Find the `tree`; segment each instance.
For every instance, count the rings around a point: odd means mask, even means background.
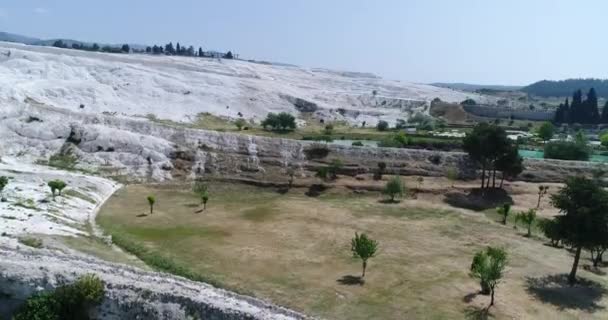
[[[61,48],[67,48],[67,44],[66,44],[61,40],[56,40],[53,44],[54,47]]]
[[[245,125],[246,125],[246,121],[245,120],[240,118],[241,119],[237,119],[234,124],[235,124],[235,125],[240,132]]]
[[[3,196],[3,191],[6,186],[7,186],[9,181],[7,177],[5,176],[0,176],[0,197],[1,201],[5,201],[5,199]]]
[[[100,50],[100,46],[96,43],[94,43],[91,48],[92,51],[98,51]]]
[[[540,219],[537,224],[539,228],[543,233],[550,241],[552,246],[558,247],[559,243],[562,238],[562,233],[557,219]]]
[[[351,241],[351,250],[354,257],[359,257],[362,261],[362,274],[361,278],[364,278],[366,270],[368,260],[376,255],[378,248],[378,242],[370,238],[364,233],[361,234],[355,233],[355,237]]]
[[[262,125],[265,129],[271,126],[272,130],[287,131],[293,130],[296,128],[295,117],[288,113],[282,112],[278,114],[273,113],[269,113],[266,118],[262,121]]]
[[[170,54],[175,54],[175,50],[172,43],[171,42],[168,44],[166,44],[165,49],[165,53]]]
[[[454,185],[454,180],[455,182],[458,178],[459,174],[457,168],[453,167],[449,167],[446,171],[446,175],[447,179],[451,182],[451,186],[453,189]]]
[[[522,222],[527,228],[527,237],[531,237],[531,228],[533,224],[536,220],[536,210],[534,209],[529,209],[528,211],[524,211],[517,214],[515,222]]]
[[[129,53],[130,51],[130,46],[127,44],[123,44],[121,48],[121,51],[125,53]]]
[[[205,204],[203,202],[203,197],[208,194],[208,187],[206,183],[202,180],[198,179],[194,182],[192,189],[194,193],[198,196],[201,201],[201,204]]]
[[[538,134],[541,139],[545,142],[549,140],[553,137],[555,129],[555,128],[552,123],[548,122],[544,122],[539,128],[538,130]]]
[[[507,151],[503,154],[496,160],[494,165],[497,170],[502,172],[501,180],[499,187],[502,189],[505,178],[509,178],[513,179],[523,172],[524,168],[523,163],[523,159],[520,155],[516,145],[512,145],[507,148]]]
[[[562,214],[555,218],[562,233],[563,241],[572,245],[575,250],[574,261],[568,278],[569,284],[574,284],[576,280],[576,274],[582,249],[594,247],[603,244],[608,235],[608,193],[596,181],[582,177],[574,177],[567,180],[566,185],[555,194],[551,196],[551,201],[554,206],[559,209]]]
[[[502,217],[502,224],[505,225],[506,225],[508,216],[510,212],[511,206],[511,204],[509,203],[504,203],[504,204],[496,209],[498,214],[500,214]]]
[[[153,209],[155,202],[155,197],[151,195],[150,194],[147,198],[148,203],[150,208],[150,214],[153,214]]]
[[[548,193],[549,187],[549,186],[544,185],[540,185],[538,188],[538,199],[536,208],[537,210],[540,208],[540,204],[543,196],[544,196]]]
[[[384,189],[383,192],[390,197],[390,201],[394,203],[395,196],[403,196],[405,187],[404,186],[402,181],[399,176],[395,176],[390,179],[386,184]]]
[[[61,180],[57,179],[55,180],[50,181],[46,184],[50,187],[52,193],[52,197],[54,201],[56,196],[57,192],[60,196],[61,195],[61,191],[67,186],[65,182]]]
[[[148,46],[147,46],[145,50],[147,54],[148,52],[148,54],[152,53],[153,49],[152,47]],[[155,46],[156,48],[156,45]]]
[[[606,132],[601,134],[600,139],[601,145],[605,147],[608,147],[608,132]]]
[[[607,124],[608,124],[608,101],[606,101],[602,109],[600,123]]]
[[[485,123],[480,123],[474,127],[472,131],[467,134],[463,140],[463,149],[468,153],[469,157],[477,163],[482,168],[481,185],[482,189],[490,187],[490,179],[492,177],[493,187],[495,187],[496,164],[497,160],[513,150],[512,142],[507,137],[506,133],[503,129],[496,126]],[[490,173],[486,181],[486,172]]]
[[[480,280],[482,294],[491,294],[491,299],[490,306],[494,305],[495,290],[499,282],[502,278],[507,262],[507,254],[505,250],[501,248],[489,247],[484,251],[477,252],[474,257],[470,269],[470,274],[471,276]]]
[[[175,50],[177,54],[177,55],[181,55],[182,53],[182,49],[179,42],[177,42]]]
[[[374,173],[373,178],[375,180],[381,180],[384,173],[385,173],[386,167],[387,166],[385,162],[378,162],[377,164],[378,168],[376,172]]]
[[[206,205],[209,199],[209,196],[207,191],[206,191],[200,195],[202,204],[203,204],[203,210],[206,210]]]
[[[228,59],[233,59],[234,57],[233,58],[233,53],[230,51],[228,51],[223,57],[223,58]]]
[[[387,130],[389,126],[388,122],[384,121],[385,120],[380,120],[377,124],[376,128],[377,128],[378,131],[385,131]]]
[[[199,47],[198,52],[198,56],[200,57],[204,57],[204,53],[201,47]]]

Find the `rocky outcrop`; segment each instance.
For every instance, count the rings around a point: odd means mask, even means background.
[[[472,164],[464,153],[406,149],[353,147],[231,133],[191,129],[183,127],[164,125],[149,121],[105,115],[92,115],[42,107],[29,106],[14,111],[0,121],[0,130],[5,138],[0,142],[0,146],[13,155],[24,154],[45,157],[65,149],[66,143],[71,146],[72,153],[78,157],[80,166],[98,168],[99,173],[108,176],[126,176],[143,180],[191,179],[203,175],[233,175],[264,180],[284,179],[284,170],[289,166],[298,169],[300,175],[312,175],[316,168],[327,165],[333,159],[340,159],[345,165],[345,173],[352,174],[375,172],[380,161],[386,163],[386,172],[405,175],[442,176],[451,167],[457,168],[464,179],[476,178],[476,173]],[[585,162],[534,160],[525,160],[526,169],[519,179],[531,181],[561,181],[568,175],[589,173],[594,166]],[[306,151],[315,147],[326,148],[327,154],[322,157],[309,157]],[[26,122],[33,116],[43,121]]]
[[[33,293],[43,290],[50,290],[60,285],[73,282],[76,278],[84,274],[95,273],[102,279],[105,285],[105,296],[102,304],[91,312],[91,319],[115,320],[128,319],[199,319],[228,320],[278,319],[285,320],[307,318],[302,314],[264,302],[254,298],[243,296],[202,283],[191,281],[167,274],[143,271],[135,268],[105,262],[94,258],[64,254],[45,250],[28,251],[0,248],[0,315],[9,315]]]

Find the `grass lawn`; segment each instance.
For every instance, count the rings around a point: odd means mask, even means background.
[[[337,187],[316,198],[305,197],[303,189],[294,189],[282,196],[273,190],[235,184],[210,184],[210,198],[206,211],[198,213],[200,203],[187,186],[153,186],[131,185],[118,191],[103,207],[97,221],[107,232],[120,235],[143,245],[148,252],[156,252],[224,287],[266,299],[311,315],[331,319],[447,319],[480,318],[490,299],[476,294],[479,289],[477,281],[469,277],[468,270],[474,252],[488,245],[503,246],[508,250],[510,260],[504,281],[497,290],[497,303],[489,312],[498,319],[526,318],[551,319],[601,318],[607,314],[593,307],[606,306],[606,298],[584,288],[573,291],[559,283],[548,289],[542,280],[569,271],[573,259],[565,250],[548,247],[538,238],[526,238],[509,226],[505,227],[482,213],[467,213],[421,206],[414,200],[405,200],[397,204],[382,204],[379,195],[369,193],[362,196]],[[381,243],[378,255],[369,261],[364,285],[348,283],[349,276],[360,276],[361,264],[350,252],[350,241],[355,232],[364,232]],[[581,269],[579,275],[606,286],[606,279]],[[156,195],[155,213],[149,216],[146,196]],[[565,300],[571,307],[562,307]]]

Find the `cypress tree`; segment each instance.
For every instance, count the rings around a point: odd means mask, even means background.
[[[591,88],[588,93],[585,102],[584,101],[586,111],[587,121],[586,123],[598,123],[600,118],[599,112],[598,109],[598,100],[596,92],[594,88]]]
[[[198,55],[199,57],[203,57],[204,55],[203,51],[201,47],[199,47],[198,51]]]
[[[581,90],[576,90],[578,91],[575,91],[572,98],[572,102],[570,106],[570,110],[571,122],[574,123],[585,123],[584,108],[582,100],[582,94]]]

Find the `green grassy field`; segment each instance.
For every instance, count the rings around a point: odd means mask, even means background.
[[[488,245],[504,246],[510,254],[509,270],[497,293],[497,304],[490,312],[498,319],[525,318],[553,318],[569,319],[602,317],[588,310],[567,309],[532,298],[526,279],[537,279],[566,272],[572,260],[566,251],[545,246],[542,239],[522,237],[522,230],[514,231],[511,226],[504,227],[482,213],[461,213],[444,208],[428,207],[416,200],[406,200],[396,204],[383,204],[379,194],[358,195],[339,188],[333,189],[317,198],[306,197],[303,189],[293,189],[283,196],[273,190],[234,184],[211,184],[207,211],[195,213],[201,209],[195,196],[184,186],[152,186],[132,185],[118,191],[104,206],[98,217],[98,223],[108,232],[119,236],[158,269],[171,271],[264,299],[316,316],[332,319],[457,319],[478,317],[488,302],[487,296],[477,296],[478,283],[468,275],[472,254]],[[380,253],[369,262],[365,285],[349,284],[349,278],[360,275],[362,265],[350,254],[350,240],[356,232],[364,232],[380,242]],[[153,214],[149,216],[145,197],[153,193],[157,200]],[[606,284],[602,278],[581,269],[581,275]],[[563,295],[569,289],[559,287],[554,294]],[[595,302],[605,304],[605,298],[601,297]]]

